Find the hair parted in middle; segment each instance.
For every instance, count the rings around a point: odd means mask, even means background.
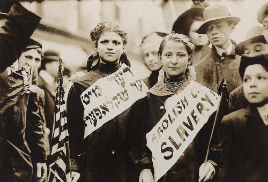
[[[190,38],[183,34],[180,34],[172,32],[171,34],[166,36],[167,37],[164,37],[160,44],[159,50],[158,52],[158,56],[161,56],[162,53],[165,45],[166,41],[171,40],[175,42],[182,42],[185,46],[187,52],[189,56],[191,56],[195,48],[194,44],[191,42]]]
[[[94,43],[96,48],[97,48],[98,41],[101,36],[104,32],[114,32],[118,34],[122,37],[123,45],[126,45],[127,43],[127,33],[117,21],[104,21],[100,23],[94,28],[93,28],[90,34],[91,39]]]

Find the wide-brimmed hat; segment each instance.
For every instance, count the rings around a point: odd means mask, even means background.
[[[176,33],[183,34],[188,36],[191,24],[189,24],[189,18],[195,19],[197,17],[203,17],[204,8],[199,7],[195,7],[188,10],[187,10],[179,16],[175,22],[174,22],[172,30],[173,31]]]
[[[262,22],[264,18],[264,17],[268,15],[268,3],[264,4],[258,11],[257,15],[257,19],[259,23],[263,23]]]
[[[229,10],[224,6],[218,5],[214,5],[216,6],[210,6],[204,9],[203,16],[204,22],[199,28],[197,31],[197,33],[202,34],[206,34],[206,28],[212,20],[213,21],[221,19],[226,19],[226,20],[231,22],[236,25],[237,24],[239,23],[240,19],[239,17],[231,16]]]
[[[263,34],[263,30],[262,27],[258,26],[251,28],[247,33],[245,40],[245,41],[242,42],[237,45],[235,49],[236,54],[240,55],[240,56],[242,55],[244,50],[244,46],[248,43],[250,43],[261,42],[266,43],[266,42],[265,38]]]

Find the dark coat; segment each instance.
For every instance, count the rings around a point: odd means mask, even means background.
[[[149,89],[151,88],[158,82],[159,70],[155,70],[157,71],[152,71],[152,72],[149,77],[148,77],[143,80],[146,85]]]
[[[38,25],[41,18],[38,16],[32,13],[27,10],[17,2],[18,3],[14,3],[11,7],[11,9],[9,12],[9,16],[12,17],[8,19],[0,20],[5,22],[3,26],[1,27],[0,28],[0,63],[1,67],[0,68],[0,72],[2,72],[9,66],[18,59],[22,51],[27,45],[30,37]]]
[[[83,119],[84,111],[80,96],[88,87],[95,83],[98,79],[103,77],[98,66],[97,65],[74,83],[69,92],[67,102],[67,117],[70,139],[70,145],[72,169],[80,172],[81,176],[80,181],[106,182],[104,181],[115,182],[119,181],[121,182],[133,180],[130,173],[132,164],[130,164],[130,158],[128,157],[127,150],[128,143],[126,139],[127,132],[128,110],[117,116],[113,119],[109,121],[84,139],[84,134],[85,124]]]
[[[236,111],[224,117],[222,121],[222,124],[220,152],[221,158],[219,174],[219,182],[267,182],[268,180],[268,126],[265,125],[260,116],[256,108],[250,105],[247,108]]]
[[[203,46],[201,49],[195,49],[195,50],[192,55],[191,61],[191,65],[195,65],[196,64],[200,61],[206,56],[210,53],[211,49],[208,45]]]
[[[233,44],[233,49],[229,56],[225,57],[226,58],[221,58],[218,54],[215,47],[213,45],[211,52],[199,62],[195,65],[194,65],[196,72],[196,81],[209,88],[215,92],[218,93],[218,88],[223,78],[225,78],[227,82],[227,89],[228,95],[233,90],[242,84],[242,81],[240,77],[238,69],[240,64],[240,56],[236,55],[234,51],[235,45],[234,41]]]
[[[8,102],[9,104],[7,108],[6,106],[4,112],[0,114],[0,149],[1,147],[0,156],[0,181],[31,181],[33,168],[32,164],[31,155],[31,151],[25,138],[25,133],[26,131],[34,137],[30,143],[34,146],[32,155],[36,157],[38,161],[44,161],[46,158],[44,150],[43,135],[43,122],[37,116],[38,111],[36,104],[38,103],[34,102],[37,95],[32,93],[28,94],[24,92],[23,85],[23,80],[22,75],[17,72],[7,75],[7,71],[1,73],[0,80],[1,86],[1,94],[7,96],[7,98],[2,100],[8,100],[9,95],[4,93],[13,93],[10,99],[13,99],[13,95],[18,95],[15,102]],[[30,118],[29,122],[27,121],[26,115]],[[30,109],[27,109],[28,105]],[[17,89],[19,87],[22,89]],[[29,101],[29,97],[31,98]]]
[[[249,105],[249,103],[245,97],[244,94],[243,87],[242,85],[240,86],[231,92],[229,96],[229,108],[231,112],[232,110],[232,112],[240,109],[245,108]]]
[[[132,130],[129,130],[129,141],[131,141],[131,156],[133,160],[139,167],[140,171],[146,168],[153,170],[152,161],[151,151],[147,148],[146,143],[146,135],[158,122],[162,118],[166,111],[164,105],[165,101],[174,94],[167,87],[161,79],[154,87],[152,87],[147,95],[147,97],[139,100],[131,107],[130,121],[129,126]],[[160,180],[164,182],[194,182],[198,181],[199,175],[199,168],[204,161],[209,138],[212,129],[213,119],[210,119],[209,122],[204,125],[195,138],[185,151],[184,153],[177,162]],[[177,93],[180,93],[191,82],[188,79],[182,86]],[[215,162],[218,158],[217,154],[211,154],[209,158]]]

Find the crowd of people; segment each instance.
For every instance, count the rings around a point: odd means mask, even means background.
[[[229,37],[241,19],[231,15],[227,7],[220,5],[210,5],[207,0],[193,0],[193,6],[179,16],[173,25],[172,32],[152,32],[143,38],[140,45],[140,53],[145,65],[152,73],[146,78],[140,81],[131,71],[131,61],[124,52],[128,39],[128,34],[118,22],[106,21],[100,23],[89,33],[97,51],[87,59],[87,71],[76,73],[70,77],[71,87],[66,90],[66,113],[69,138],[71,181],[114,182],[194,182],[198,181],[241,182],[268,182],[268,176],[268,36],[268,3],[264,4],[256,13],[258,22],[263,25],[249,29],[245,40],[237,44]],[[6,182],[21,181],[48,181],[48,159],[50,155],[55,112],[56,83],[60,56],[56,50],[42,51],[42,44],[30,37],[37,27],[41,18],[27,9],[18,2],[7,3],[9,12],[0,12],[0,169],[0,181]],[[158,163],[158,152],[163,153],[165,161],[170,161],[175,155],[179,155],[170,167]],[[162,143],[161,147],[154,150],[153,146],[167,136],[166,131],[169,131],[168,141]],[[191,100],[186,100],[189,94],[194,98],[200,98],[200,102],[195,106]],[[181,118],[187,118],[182,114],[192,110],[187,122]],[[150,142],[148,135],[155,130],[157,134]],[[211,108],[215,110],[205,119],[201,119]],[[70,72],[65,68],[64,80],[68,80]],[[187,129],[174,124],[181,122]],[[181,98],[175,105],[171,105],[177,98]],[[157,166],[163,166],[164,172],[159,170]],[[201,102],[207,102],[209,107]],[[175,135],[181,140],[174,139]],[[197,88],[206,88],[201,91]]]

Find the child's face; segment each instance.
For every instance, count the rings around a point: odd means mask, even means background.
[[[255,64],[253,65],[249,65],[245,70],[243,81],[243,87],[245,96],[247,100],[251,103],[256,103],[254,104],[263,103],[267,101],[268,101],[268,94],[267,89],[268,91],[268,73],[261,64]]]
[[[224,49],[228,48],[228,43],[230,39],[230,35],[233,31],[234,30],[234,26],[233,24],[229,24],[227,21],[220,19],[221,20],[216,20],[209,24],[206,30],[209,41],[211,44],[220,48]]]
[[[197,21],[195,20],[190,27],[189,33],[189,37],[194,45],[197,46],[203,46],[207,44],[208,44],[208,38],[206,34],[199,34],[196,32],[201,25],[202,25],[203,21]]]
[[[143,54],[144,58],[145,64],[151,71],[154,71],[160,69],[161,65],[158,58],[158,52],[160,44],[162,40],[162,37],[158,36],[152,36],[147,38],[149,40],[145,40],[145,41],[142,46],[141,50]]]
[[[124,48],[122,39],[120,35],[114,32],[104,32],[100,37],[98,41],[98,44],[97,51],[99,54],[100,58],[106,62],[114,62],[118,60],[123,52],[123,48]]]
[[[24,67],[26,66],[27,67],[28,66],[32,68],[34,65],[37,68],[39,68],[41,63],[41,55],[40,53],[41,49],[31,49],[29,50],[28,50],[22,53],[19,59],[18,58],[19,67],[18,67],[20,71],[23,67]]]
[[[171,40],[168,40],[165,44],[160,59],[161,63],[163,67],[162,67],[165,72],[167,76],[167,78],[179,78],[183,76],[186,70],[188,61],[189,61],[189,56],[185,46],[182,42],[175,42]]]
[[[267,54],[268,52],[268,44],[264,44],[263,42],[255,42],[253,43],[249,43],[245,44],[244,49],[243,56],[253,57],[258,56],[262,54]]]

